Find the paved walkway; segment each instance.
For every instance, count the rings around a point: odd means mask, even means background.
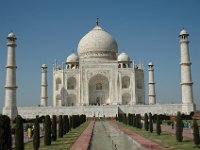
[[[138,143],[142,146],[148,149],[153,150],[169,150],[166,148],[162,147],[156,143],[143,137],[136,133],[132,131],[127,128],[123,127],[122,126],[117,124],[113,122],[112,121],[112,125],[116,128],[117,128],[129,136]]]
[[[70,149],[71,150],[88,150],[89,145],[92,134],[93,129],[94,125],[94,121],[91,121],[88,126],[84,131],[79,137],[76,141],[72,146]]]

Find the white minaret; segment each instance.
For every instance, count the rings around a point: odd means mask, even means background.
[[[48,99],[47,94],[47,85],[48,87],[47,82],[47,68],[46,64],[43,64],[41,68],[41,104],[39,105],[43,106],[47,106],[47,97]]]
[[[17,115],[18,113],[16,103],[16,88],[17,90],[16,81],[16,71],[17,67],[16,64],[15,51],[15,47],[17,46],[15,43],[16,39],[17,39],[13,32],[9,33],[7,39],[8,39],[7,46],[7,57],[6,74],[5,92],[5,104],[3,110],[3,114],[8,116],[12,119],[14,119]]]
[[[188,32],[184,29],[180,32],[179,38],[180,36],[180,54],[181,60],[180,64],[181,68],[181,83],[182,100],[182,104],[193,104],[193,96],[192,83],[193,85],[191,74],[191,65],[189,51],[189,45],[188,36],[189,36]]]
[[[152,62],[149,62],[148,67],[150,68],[148,69],[149,75],[149,105],[153,105],[156,104],[156,100],[155,89],[154,74],[154,67],[153,69],[154,66]]]

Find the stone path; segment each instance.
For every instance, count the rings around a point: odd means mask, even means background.
[[[88,149],[90,142],[90,141],[92,134],[94,123],[94,121],[91,121],[88,126],[83,132],[72,146],[70,149],[71,150],[88,150]]]
[[[121,126],[122,125],[115,124],[117,123],[112,122],[113,127],[114,127],[120,130],[129,136],[134,140],[140,144],[142,146],[148,149],[153,150],[169,150],[166,148],[162,147],[156,143],[143,137],[136,133],[126,128]]]

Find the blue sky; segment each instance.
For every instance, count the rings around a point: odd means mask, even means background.
[[[17,106],[23,106],[38,105],[40,102],[40,94],[41,66],[44,63],[48,65],[48,103],[52,105],[52,65],[56,58],[60,63],[65,61],[67,56],[71,53],[73,48],[76,52],[79,40],[91,29],[95,26],[96,17],[99,16],[100,22],[100,26],[110,33],[116,39],[120,53],[123,48],[136,63],[143,62],[145,66],[146,95],[148,92],[148,78],[147,65],[150,60],[155,64],[155,75],[157,103],[181,103],[180,82],[180,63],[179,32],[184,27],[188,30],[190,43],[190,53],[192,65],[192,72],[194,99],[198,109],[200,109],[200,70],[198,65],[200,64],[200,18],[200,0],[150,0],[129,0],[125,1],[115,0],[86,0],[82,1],[74,0],[61,0],[57,1],[49,0],[42,0],[28,1],[24,0],[18,1],[1,1],[0,3],[0,111],[4,103],[5,69],[7,52],[6,43],[6,37],[12,29],[18,38],[16,51],[17,67],[17,83],[18,87],[17,92]]]

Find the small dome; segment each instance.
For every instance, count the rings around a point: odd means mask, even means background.
[[[102,29],[99,25],[96,25],[93,29],[86,34],[80,41],[78,45],[78,54],[81,60],[82,59],[90,59],[90,61],[93,57],[95,61],[97,57],[99,59],[115,60],[118,52],[118,48],[117,43],[113,37],[108,33]]]
[[[189,35],[187,31],[188,30],[182,29],[179,35],[181,36],[182,35]]]
[[[47,68],[47,65],[46,64],[42,64],[42,67],[40,68]]]
[[[16,39],[16,37],[14,33],[12,32],[10,32],[7,37],[9,39]]]
[[[153,63],[151,62],[149,62],[148,66],[153,66]]]
[[[78,56],[74,53],[72,53],[67,57],[66,61],[67,63],[70,62],[78,62],[79,60]]]
[[[130,61],[130,59],[128,55],[124,52],[123,52],[119,55],[118,56],[118,61]]]

